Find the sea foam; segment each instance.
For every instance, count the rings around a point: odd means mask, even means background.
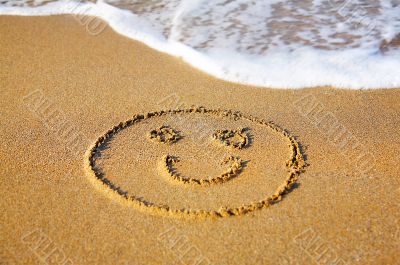
[[[349,0],[345,1],[333,0],[260,0],[256,1],[244,0],[164,0],[156,1],[134,0],[113,0],[92,2],[24,0],[20,1],[8,1],[0,3],[0,15],[43,15],[66,14],[95,16],[104,20],[117,32],[130,38],[141,41],[155,49],[181,58],[193,66],[209,74],[225,80],[240,83],[275,88],[298,88],[320,86],[332,86],[340,88],[391,88],[400,87],[400,0],[387,0],[373,1]]]

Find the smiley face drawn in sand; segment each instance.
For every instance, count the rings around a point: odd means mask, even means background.
[[[204,186],[223,183],[237,176],[243,168],[245,162],[238,156],[234,156],[230,155],[223,158],[221,162],[222,165],[229,164],[229,167],[222,173],[215,177],[201,178],[200,179],[182,176],[174,166],[181,161],[178,157],[171,155],[165,155],[162,160],[167,174],[174,180],[178,181],[184,184],[190,184]],[[232,147],[232,148],[241,149],[249,145],[249,138],[245,128],[234,130],[217,130],[212,136],[224,145]],[[181,133],[166,125],[164,125],[159,128],[155,129],[150,132],[149,138],[154,141],[165,144],[171,144],[175,143],[182,138]],[[238,141],[234,141],[234,137],[238,137]]]
[[[115,126],[97,139],[86,155],[85,164],[93,183],[112,198],[144,211],[168,216],[202,218],[215,218],[242,215],[266,208],[280,201],[284,195],[291,191],[305,165],[298,143],[293,136],[273,123],[245,115],[237,111],[221,110],[213,110],[200,107],[187,109],[159,111],[136,116]]]

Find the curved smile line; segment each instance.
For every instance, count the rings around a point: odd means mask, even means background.
[[[244,165],[244,161],[240,157],[230,156],[224,159],[221,164],[226,164],[230,163],[228,169],[218,176],[214,177],[195,179],[197,178],[186,177],[182,176],[173,166],[180,161],[178,157],[167,155],[163,157],[163,164],[169,176],[174,180],[180,182],[184,184],[190,184],[202,186],[206,186],[216,184],[220,184],[226,182],[240,174],[242,170]]]

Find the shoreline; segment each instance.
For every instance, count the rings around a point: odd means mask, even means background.
[[[1,247],[3,259],[29,265],[44,259],[60,264],[69,261],[73,264],[175,264],[180,262],[206,264],[275,264],[295,262],[307,264],[321,260],[353,264],[395,264],[400,243],[399,198],[400,190],[398,136],[400,121],[400,89],[349,90],[326,87],[286,90],[253,87],[218,80],[189,66],[180,59],[155,51],[141,43],[119,35],[108,27],[98,36],[90,36],[81,25],[71,17],[62,15],[42,17],[0,16],[1,84],[3,93],[1,98],[0,191],[3,195],[0,205],[5,213],[0,218]],[[97,139],[120,122],[130,120],[134,115],[167,109],[189,108],[193,105],[214,109],[231,109],[279,125],[298,141],[307,166],[298,178],[298,184],[284,199],[270,207],[247,215],[208,220],[189,220],[143,212],[115,199],[102,190],[95,189],[84,167],[85,153]],[[213,207],[221,202],[231,205],[250,201],[270,192],[281,184],[288,150],[269,132],[245,122],[198,116],[180,122],[159,117],[145,126],[157,128],[165,123],[179,128],[184,136],[175,146],[147,141],[144,136],[148,129],[139,125],[123,132],[103,150],[99,165],[114,182],[144,197],[178,206]],[[249,161],[241,174],[229,182],[205,188],[187,187],[182,184],[172,184],[157,175],[156,161],[167,149],[183,157],[197,159],[196,130],[191,128],[203,122],[211,132],[217,129],[235,129],[239,126],[251,128],[252,145],[242,150],[225,149],[219,145],[210,145],[205,153],[217,153],[218,149],[234,152]],[[213,170],[211,162],[199,168],[189,159],[180,163],[179,169],[191,178]],[[43,242],[51,242],[46,251]],[[140,155],[141,165],[134,155]]]
[[[53,2],[35,7],[12,7],[0,6],[0,15],[21,16],[50,16],[57,15],[73,17],[88,34],[94,36],[101,35],[106,27],[111,27],[115,32],[134,41],[138,41],[156,50],[176,57],[198,70],[224,81],[245,85],[279,89],[301,89],[307,87],[331,86],[341,89],[390,89],[399,87],[399,80],[394,76],[397,76],[398,60],[392,59],[398,55],[395,51],[390,56],[386,55],[398,44],[396,35],[391,42],[382,42],[372,47],[365,47],[361,46],[350,49],[335,46],[331,49],[316,49],[311,46],[299,46],[295,49],[288,47],[282,50],[277,48],[268,50],[268,56],[262,56],[256,53],[248,53],[215,47],[208,49],[190,45],[182,41],[167,38],[156,26],[139,15],[103,2],[94,3],[89,1],[84,3],[68,2]],[[370,35],[369,31],[364,35]],[[302,64],[308,66],[303,68]],[[320,42],[319,47],[323,47]],[[263,74],[268,71],[268,75]]]

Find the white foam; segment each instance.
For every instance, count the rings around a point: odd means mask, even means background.
[[[9,15],[43,15],[68,14],[97,16],[106,21],[117,32],[130,38],[141,41],[158,50],[177,56],[197,68],[224,80],[246,84],[276,88],[297,88],[319,86],[333,86],[341,88],[391,88],[400,87],[400,47],[390,47],[385,53],[379,49],[383,41],[390,42],[400,33],[400,2],[393,0],[371,1],[370,6],[355,0],[349,0],[347,4],[338,6],[336,0],[295,1],[261,0],[257,1],[243,0],[226,1],[220,0],[211,1],[199,0],[163,0],[158,6],[131,0],[115,0],[82,3],[67,0],[45,3],[36,0],[34,7],[23,3],[18,6],[7,4],[0,5],[0,14]]]

